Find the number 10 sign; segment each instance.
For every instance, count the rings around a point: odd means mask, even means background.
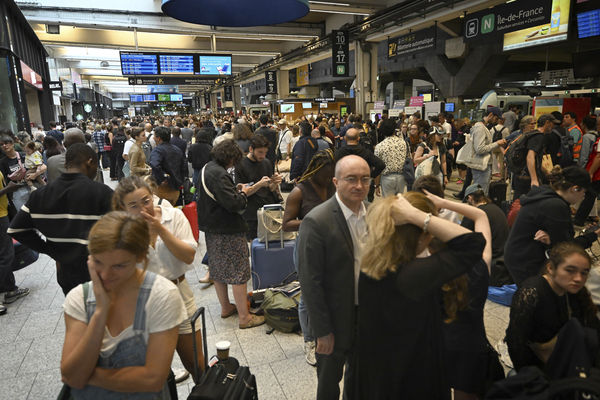
[[[333,30],[332,33],[333,37],[332,48],[332,73],[333,77],[349,77],[349,34],[347,30]]]

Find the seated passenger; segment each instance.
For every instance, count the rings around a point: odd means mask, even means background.
[[[520,286],[525,279],[536,275],[546,259],[545,253],[548,248],[564,241],[574,241],[584,248],[588,248],[597,240],[600,229],[574,238],[575,233],[572,221],[570,205],[574,205],[583,200],[586,190],[590,185],[590,176],[586,170],[577,166],[568,167],[563,170],[557,165],[548,177],[551,182],[550,186],[541,186],[533,187],[529,193],[521,198],[521,208],[507,239],[504,255],[505,264],[515,283]]]
[[[167,279],[146,270],[148,247],[150,243],[150,235],[148,225],[142,218],[121,212],[111,212],[100,219],[92,228],[89,235],[89,252],[88,265],[91,281],[79,285],[69,292],[64,303],[66,331],[61,362],[62,381],[72,388],[71,393],[74,399],[110,399],[115,398],[170,399],[166,383],[178,336],[179,325],[186,317],[186,311],[177,287]]]
[[[597,336],[600,324],[596,315],[597,310],[585,285],[591,267],[591,259],[584,249],[572,242],[565,242],[557,245],[551,250],[542,275],[537,275],[524,280],[512,299],[509,324],[506,333],[506,339],[508,350],[514,366],[517,370],[525,366],[538,366],[555,378],[565,377],[562,373],[556,372],[569,365],[569,359],[580,354],[574,346],[585,346],[585,340],[575,340],[566,336],[565,327],[574,318],[584,327],[593,328],[592,335]],[[594,361],[598,353],[593,354],[586,347],[582,351],[587,354]]]
[[[441,288],[447,282],[467,272],[481,260],[486,241],[480,233],[474,233],[461,226],[437,217],[437,207],[422,194],[410,192],[402,196],[385,198],[372,204],[367,214],[368,237],[364,247],[359,280],[358,369],[360,398],[377,399],[432,399],[449,398],[450,390],[444,372],[442,339]],[[429,245],[434,237],[447,244],[445,248],[426,258],[417,258]],[[487,218],[483,211],[474,208],[476,224]]]

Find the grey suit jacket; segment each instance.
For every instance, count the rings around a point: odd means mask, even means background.
[[[299,279],[301,284],[304,302],[307,306],[314,337],[321,337],[333,333],[335,337],[335,347],[344,350],[349,349],[353,346],[355,327],[354,282],[354,266],[353,243],[345,218],[335,196],[313,209],[302,221],[297,242]]]

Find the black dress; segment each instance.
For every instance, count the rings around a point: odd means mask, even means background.
[[[359,332],[358,355],[358,382],[361,399],[449,399],[450,392],[445,372],[440,301],[440,289],[443,284],[465,273],[481,259],[485,241],[481,233],[468,233],[455,238],[447,243],[446,248],[427,258],[420,258],[399,266],[396,272],[391,272],[381,280],[375,280],[361,273],[359,280]]]
[[[469,304],[467,308],[458,312],[455,320],[450,323],[444,323],[443,327],[444,343],[446,354],[446,369],[449,383],[451,387],[464,392],[482,394],[485,390],[484,386],[487,369],[487,342],[484,321],[484,306],[487,298],[489,277],[488,268],[483,260],[479,260],[473,268],[467,273],[468,281],[468,292]]]
[[[595,317],[590,321],[586,321],[579,294],[568,294],[560,296],[554,292],[547,280],[542,276],[538,275],[525,280],[513,296],[510,312],[510,319],[506,334],[506,341],[509,353],[514,366],[517,370],[524,366],[537,366],[544,370],[545,364],[535,354],[530,347],[529,343],[546,343],[556,336],[571,317],[577,318],[582,325],[598,330],[598,321]]]

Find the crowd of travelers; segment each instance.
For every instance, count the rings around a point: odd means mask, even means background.
[[[306,116],[296,119],[267,115],[190,115],[176,118],[143,116],[52,125],[47,133],[0,132],[0,315],[6,314],[11,303],[29,294],[29,289],[15,285],[16,256],[13,240],[32,251],[47,254],[55,261],[57,280],[64,294],[65,336],[60,366],[62,379],[73,398],[109,398],[121,392],[146,398],[170,398],[171,364],[175,350],[195,383],[206,368],[201,346],[194,352],[193,339],[202,340],[199,329],[194,332],[189,320],[199,306],[185,274],[193,268],[198,246],[192,226],[205,234],[207,274],[200,282],[214,285],[222,319],[237,315],[240,330],[265,324],[264,316],[253,313],[247,301],[247,284],[251,277],[249,243],[257,237],[258,211],[267,204],[284,203],[282,230],[297,233],[293,260],[302,291],[298,311],[306,361],[317,368],[317,399],[338,399],[342,377],[345,399],[450,399],[481,399],[500,376],[489,367],[499,357],[486,337],[484,310],[489,287],[516,284],[505,341],[516,373],[535,365],[552,379],[571,377],[598,365],[600,322],[594,298],[600,298],[598,282],[589,281],[594,260],[586,250],[597,243],[600,227],[595,205],[600,189],[600,118],[568,112],[526,116],[518,107],[488,108],[480,120],[458,119],[446,112],[424,118],[418,113],[365,121],[361,115]],[[191,222],[181,208],[195,201],[197,220]],[[114,190],[104,183],[104,170],[116,186]],[[446,199],[451,182],[458,191]],[[194,369],[194,359],[200,360],[200,371]]]

